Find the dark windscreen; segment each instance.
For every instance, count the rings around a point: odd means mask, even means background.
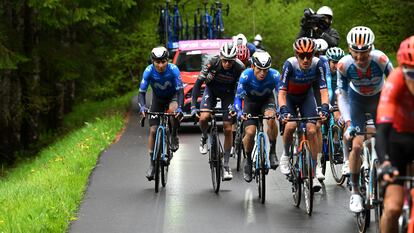
[[[215,55],[216,54],[204,54],[200,52],[192,52],[186,51],[180,53],[177,59],[176,65],[177,65],[180,71],[190,72],[194,72],[201,71],[203,65],[207,62],[209,58]]]

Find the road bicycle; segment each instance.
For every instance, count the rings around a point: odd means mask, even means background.
[[[223,34],[225,29],[224,27],[223,12],[222,8],[223,4],[219,1],[217,1],[215,2],[214,13],[215,11],[212,25],[213,27],[213,36],[215,39],[219,39],[223,38]],[[229,12],[229,4],[227,4],[225,10],[227,16]]]
[[[203,0],[204,9],[204,13],[201,13],[199,23],[200,21],[200,27],[199,25],[200,32],[199,30],[200,39],[213,39],[213,32],[212,17],[208,12],[207,6],[208,2],[208,0]]]
[[[307,138],[306,127],[306,122],[313,120],[321,120],[321,117],[300,117],[296,118],[290,118],[286,121],[291,122],[297,122],[297,127],[294,133],[293,138],[292,144],[288,153],[290,160],[290,167],[291,171],[287,178],[292,184],[292,193],[294,204],[294,206],[298,207],[300,206],[302,191],[305,199],[305,205],[306,213],[310,216],[313,210],[313,199],[314,191],[312,188],[313,184],[314,168],[311,151],[310,150],[310,144]]]
[[[154,166],[155,172],[154,176],[155,186],[155,192],[158,193],[160,180],[163,187],[165,187],[167,183],[168,175],[168,171],[170,162],[173,156],[173,153],[171,149],[171,134],[170,136],[171,125],[169,120],[171,117],[175,117],[176,113],[152,112],[149,111],[145,113],[151,118],[159,118],[160,122],[158,126],[156,131],[155,138],[154,150],[152,159],[154,162]],[[145,118],[141,118],[141,126],[144,127],[145,122]]]
[[[218,193],[220,189],[220,184],[222,180],[223,166],[222,159],[224,154],[224,150],[220,140],[219,135],[217,124],[216,114],[222,114],[229,111],[228,110],[218,109],[209,110],[207,109],[198,111],[201,113],[206,112],[210,113],[210,118],[211,118],[210,122],[209,135],[209,162],[211,174],[212,183],[214,192]]]
[[[252,174],[254,179],[255,179],[258,186],[258,192],[260,200],[262,204],[265,202],[266,194],[266,176],[270,168],[270,164],[269,157],[267,149],[265,134],[263,130],[263,120],[275,119],[275,116],[263,116],[265,115],[251,116],[247,115],[246,119],[253,119],[257,120],[257,126],[255,138],[255,143],[252,152],[252,157],[253,165]]]
[[[366,231],[370,225],[371,219],[371,210],[374,209],[375,220],[377,229],[379,229],[380,218],[382,206],[382,202],[380,201],[379,190],[379,185],[377,177],[379,165],[379,161],[376,153],[375,146],[375,133],[369,132],[356,132],[352,135],[360,135],[365,137],[363,144],[362,152],[360,156],[362,161],[360,172],[359,181],[360,192],[363,198],[363,211],[356,214],[358,230],[362,233],[366,232]]]
[[[339,110],[337,106],[334,106],[330,111],[330,115],[328,128],[326,124],[322,124],[321,130],[322,132],[322,157],[321,162],[322,172],[325,176],[326,170],[326,162],[328,161],[330,162],[330,166],[334,179],[338,185],[342,185],[346,177],[342,175],[342,167],[344,162],[343,147],[343,133],[342,128],[335,122],[334,117],[334,112]]]

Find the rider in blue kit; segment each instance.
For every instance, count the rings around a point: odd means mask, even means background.
[[[184,99],[183,86],[179,70],[177,66],[168,62],[168,50],[164,47],[156,47],[151,52],[152,64],[145,69],[139,88],[139,99],[140,113],[144,118],[148,109],[146,105],[146,92],[150,84],[152,91],[152,102],[150,110],[152,112],[163,112],[165,111],[177,113],[176,117],[171,121],[172,126],[171,145],[171,149],[174,151],[178,150],[179,144],[177,132],[179,125],[179,119],[182,114],[181,106],[183,105]],[[152,159],[156,129],[159,124],[159,118],[149,118],[150,130],[150,134],[148,140],[148,149],[150,157],[150,166],[147,172],[146,176],[149,181],[153,179],[154,173],[154,162]]]
[[[243,139],[244,148],[246,152],[247,158],[244,168],[244,179],[249,183],[252,179],[252,153],[256,128],[256,120],[252,119],[245,119],[245,113],[254,116],[261,114],[268,116],[275,116],[277,108],[274,92],[275,90],[277,92],[280,80],[280,74],[277,70],[270,68],[271,64],[271,57],[267,52],[261,51],[263,52],[255,52],[252,57],[253,64],[253,68],[246,69],[241,75],[237,89],[234,105],[236,111],[239,119],[244,119],[245,135]],[[278,165],[277,163],[276,150],[277,127],[275,119],[268,119],[268,129],[267,133],[270,141],[270,151],[269,153],[270,165],[272,169],[276,169]],[[244,105],[242,109],[242,99],[244,99]]]

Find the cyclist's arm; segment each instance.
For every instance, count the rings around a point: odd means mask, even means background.
[[[390,159],[385,156],[388,154],[388,142],[389,134],[391,131],[392,127],[392,123],[383,123],[381,124],[377,124],[376,127],[376,134],[375,138],[376,140],[375,147],[380,164],[381,163],[385,162],[383,161]]]
[[[246,92],[244,86],[248,78],[244,71],[240,76],[236,91],[235,99],[234,100],[234,104],[235,110],[239,111],[242,110],[242,99],[244,99]]]
[[[279,106],[285,106],[286,104],[286,96],[287,92],[284,90],[279,90],[278,96],[278,100]]]
[[[143,74],[139,88],[139,103],[140,107],[146,106],[146,92],[148,88],[152,70],[152,65],[149,65],[145,70],[143,73]]]
[[[328,60],[326,64],[325,62],[326,72],[326,81],[328,89],[329,101],[330,103],[333,97],[334,93],[334,91],[332,89],[332,75],[330,71],[329,65],[329,61]]]
[[[318,69],[319,71],[319,88],[321,96],[321,103],[324,104],[329,104],[329,97],[327,88],[326,77],[326,68],[325,64],[321,59],[318,64],[321,68],[322,69]]]
[[[192,93],[191,108],[192,108],[196,107],[197,101],[197,99],[200,94],[201,87],[203,82],[204,82],[203,80],[199,78],[195,83],[193,87]]]
[[[337,88],[336,93],[337,91],[337,97],[338,105],[341,115],[343,118],[345,122],[350,122],[351,119],[350,114],[350,109],[348,97],[348,81],[347,79],[339,69],[338,68],[337,75]]]
[[[273,73],[274,83],[275,86],[273,94],[275,99],[276,109],[280,108],[279,107],[278,100],[278,92],[281,80],[280,82],[281,77],[280,79],[280,74],[276,69],[274,75]]]
[[[329,28],[329,29],[321,34],[321,38],[325,40],[328,43],[329,47],[334,47],[338,46],[339,42],[339,34],[335,29],[331,28]]]
[[[279,107],[286,105],[286,96],[288,88],[289,76],[292,75],[293,75],[293,68],[290,62],[288,61],[286,61],[283,66],[282,71],[281,81],[279,87],[278,99]]]
[[[178,68],[178,67],[174,66],[176,65],[172,66],[173,67],[173,71],[175,78],[175,84],[176,84],[175,88],[177,92],[177,97],[178,105],[179,109],[180,107],[181,109],[184,104],[184,93],[182,79],[180,75],[180,72]]]

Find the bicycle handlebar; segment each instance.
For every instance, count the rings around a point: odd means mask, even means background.
[[[165,116],[169,117],[174,116],[178,113],[174,112],[172,113],[164,112],[152,112],[148,111],[144,113],[147,113],[145,114],[152,115],[161,116]],[[140,124],[142,128],[143,127],[145,126],[145,121],[146,117],[142,117],[140,120]]]
[[[289,122],[299,122],[313,120],[319,120],[323,119],[319,116],[314,116],[316,117],[305,117],[295,118],[291,118],[285,119]]]

